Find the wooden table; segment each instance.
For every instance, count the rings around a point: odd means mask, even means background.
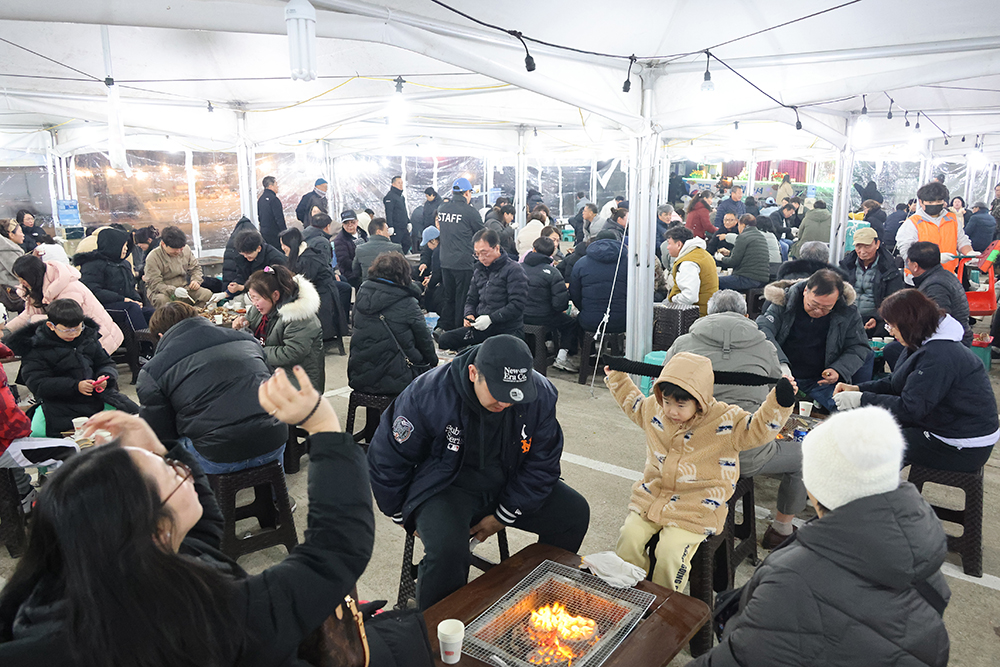
[[[710,608],[702,601],[642,580],[635,588],[656,595],[648,613],[603,664],[608,667],[663,667],[672,660],[711,616]],[[425,611],[424,615],[436,664],[443,667],[437,637],[437,624],[443,620],[451,618],[457,619],[468,625],[545,560],[549,560],[575,568],[580,566],[581,558],[577,555],[548,545],[534,544],[524,549]],[[463,653],[457,664],[471,667],[489,664]]]

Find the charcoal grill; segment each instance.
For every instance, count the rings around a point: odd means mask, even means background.
[[[643,617],[655,599],[654,594],[630,588],[615,588],[594,576],[547,559],[471,623],[466,629],[463,652],[485,663],[499,667],[599,667],[612,653]],[[597,624],[592,635],[575,641],[562,639],[561,644],[572,652],[572,657],[561,655],[543,657],[544,648],[531,630],[531,612],[554,603],[562,604],[570,615],[591,619]]]

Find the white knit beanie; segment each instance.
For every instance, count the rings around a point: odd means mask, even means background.
[[[802,445],[802,470],[804,484],[808,491],[827,508],[832,510],[860,498],[888,492],[898,488],[905,441],[898,425],[889,411],[878,407],[870,406],[837,413],[807,434]]]

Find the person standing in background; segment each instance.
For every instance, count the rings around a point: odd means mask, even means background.
[[[318,208],[321,213],[329,214],[327,199],[328,182],[324,178],[320,178],[315,181],[314,191],[304,194],[296,208],[296,217],[303,224],[303,228],[311,225],[314,208]]]
[[[470,205],[472,185],[465,177],[454,181],[451,199],[440,206],[437,212],[437,225],[440,232],[440,257],[442,272],[443,296],[440,329],[448,331],[461,327],[466,299],[472,279],[475,263],[473,248],[473,236],[484,227],[481,215]]]
[[[410,222],[406,209],[402,177],[397,175],[392,178],[390,189],[383,198],[386,222],[391,230],[391,240],[402,248],[403,255],[409,253],[411,243],[409,226]]]
[[[274,176],[267,176],[262,180],[263,191],[257,203],[259,228],[261,235],[267,243],[275,248],[280,249],[279,235],[287,228],[281,202],[277,195],[278,185]]]

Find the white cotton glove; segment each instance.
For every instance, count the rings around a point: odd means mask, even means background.
[[[224,292],[219,293],[214,293],[208,302],[208,307],[214,306],[218,302],[225,298],[228,295]]]
[[[838,409],[842,411],[861,407],[862,392],[858,391],[845,391],[834,395],[833,398]]]
[[[790,367],[786,364],[782,363],[780,366],[780,371],[782,376],[793,377]]]
[[[940,257],[940,262],[943,264],[952,261],[958,257],[957,255],[951,253],[945,252],[941,252]]]
[[[174,296],[179,299],[186,299],[194,303],[194,300],[191,298],[187,289],[183,287],[177,287],[174,292]]]
[[[489,315],[481,315],[476,318],[473,324],[473,328],[482,331],[487,329],[492,323],[492,321]]]
[[[646,572],[642,569],[625,561],[611,551],[607,551],[585,556],[582,560],[595,576],[597,576],[613,587],[622,588],[633,586],[646,577]]]

